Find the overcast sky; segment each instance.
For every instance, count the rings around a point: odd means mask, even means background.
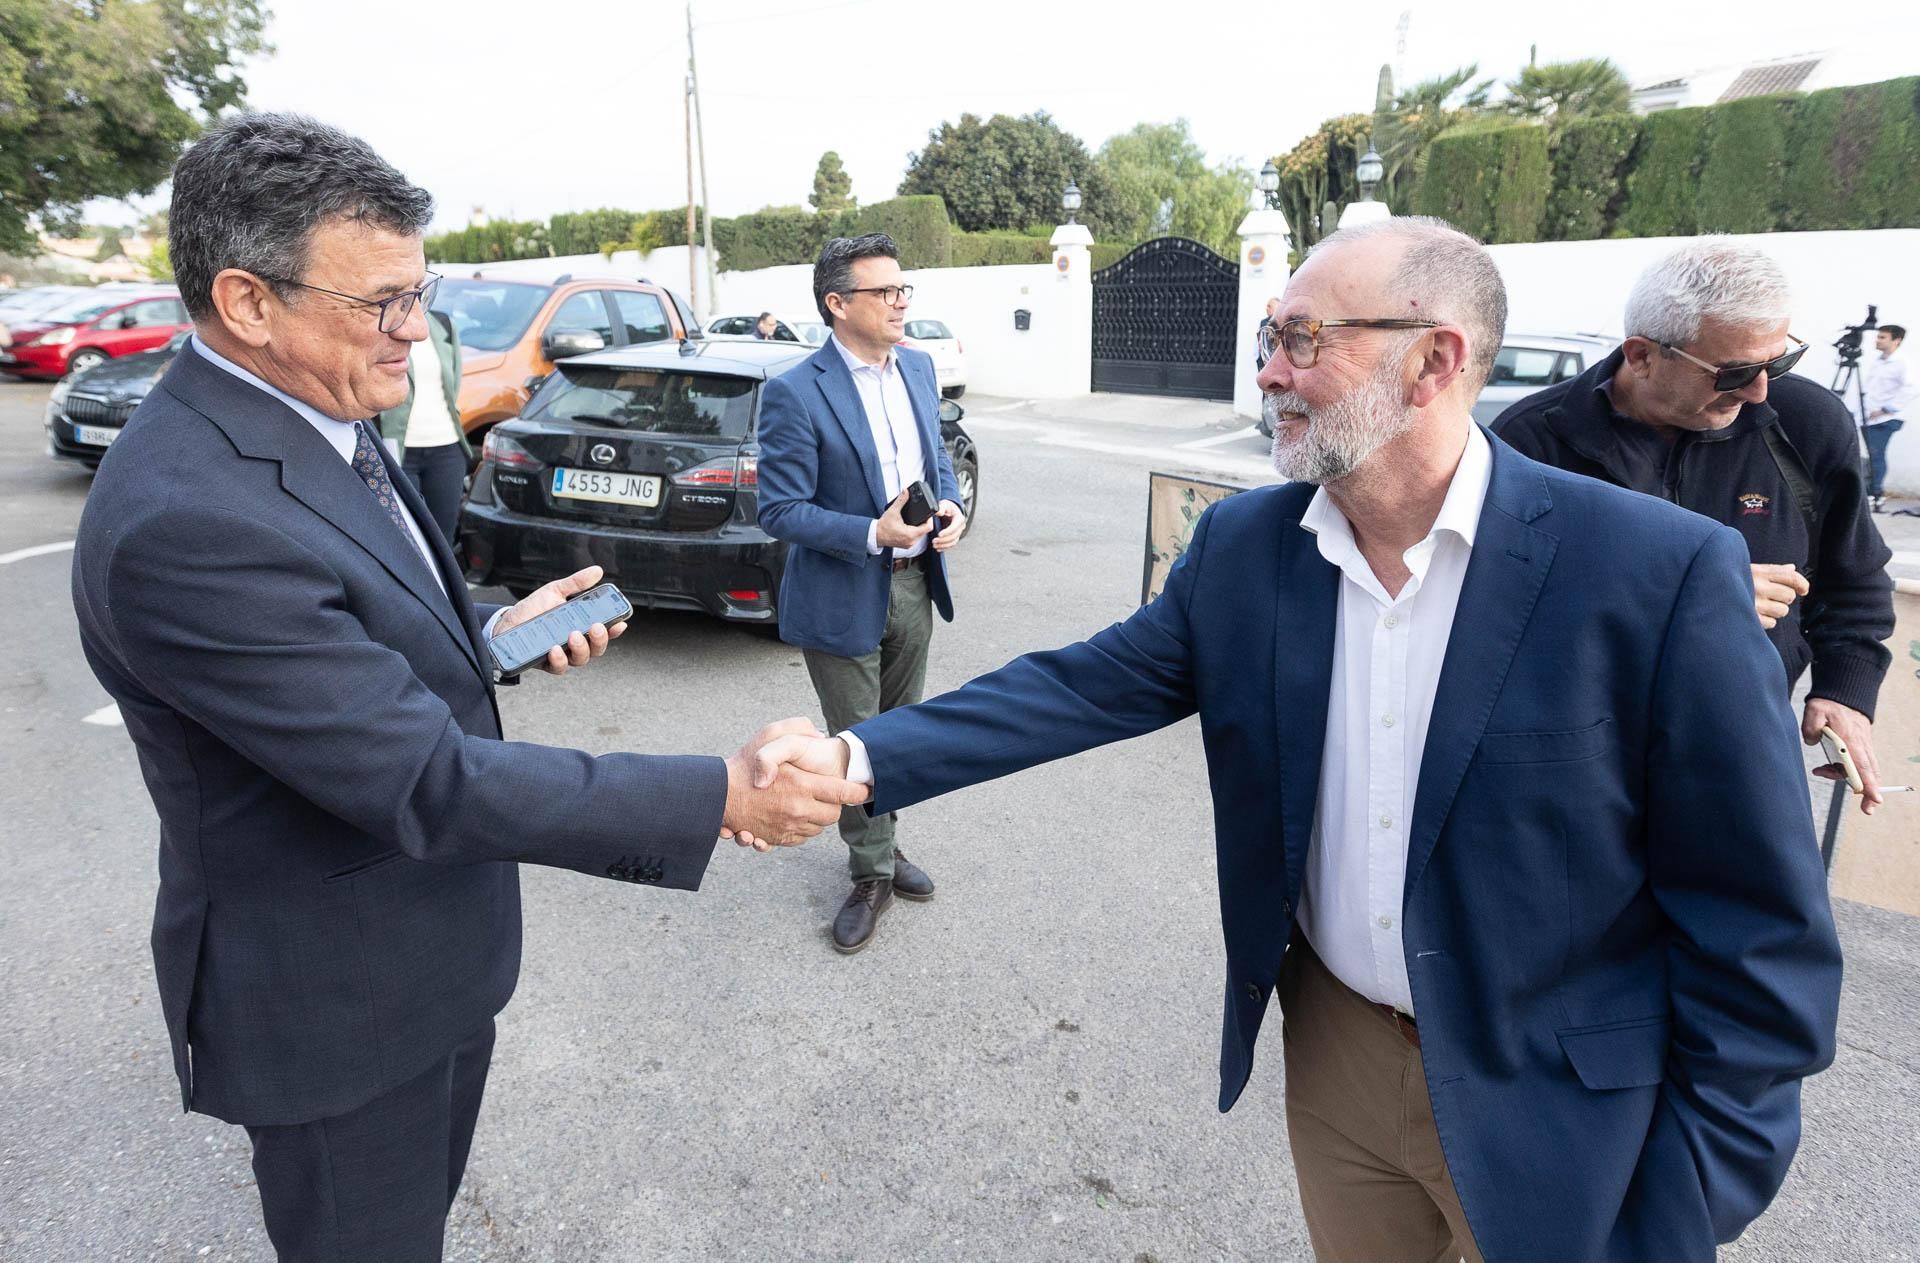
[[[1404,84],[1477,61],[1483,76],[1511,77],[1536,45],[1541,62],[1608,55],[1637,83],[1713,66],[1810,50],[1838,50],[1863,80],[1920,72],[1920,5],[1892,2],[1826,29],[1812,23],[1820,7],[1759,2],[1738,6],[1626,0],[1566,6],[1519,0],[1438,4],[1415,0],[1337,0],[1331,3],[1040,4],[1011,0],[903,4],[898,0],[694,0],[710,191],[717,214],[733,215],[771,204],[804,204],[820,153],[837,150],[863,203],[894,195],[910,154],[943,119],[1045,110],[1092,148],[1136,123],[1186,118],[1212,161],[1260,162],[1292,146],[1328,115],[1371,109],[1378,66],[1396,64]],[[682,93],[687,57],[684,3],[466,0],[277,0],[269,32],[277,52],[245,69],[254,108],[300,110],[359,134],[437,199],[436,229],[463,225],[475,205],[497,218],[533,218],[603,206],[643,209],[685,205]],[[95,203],[90,219],[132,218],[121,203]],[[1400,14],[1409,13],[1404,54],[1395,49]]]

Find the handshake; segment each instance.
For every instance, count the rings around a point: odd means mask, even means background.
[[[850,752],[845,742],[820,733],[809,718],[793,718],[768,725],[726,762],[728,786],[721,834],[761,852],[773,846],[797,845],[837,820],[843,807],[867,802],[871,787],[845,780]]]

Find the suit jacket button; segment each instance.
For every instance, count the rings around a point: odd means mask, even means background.
[[[1257,1002],[1262,998],[1262,989],[1259,984],[1251,982],[1247,984],[1246,990],[1250,1000]]]
[[[629,869],[621,862],[617,862],[607,867],[606,874],[609,878],[620,880],[629,880]]]
[[[1292,909],[1289,901],[1283,900],[1281,910],[1283,917],[1291,918],[1292,914]]]

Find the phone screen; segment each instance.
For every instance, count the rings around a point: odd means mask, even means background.
[[[574,631],[584,634],[595,622],[609,626],[631,617],[631,605],[614,584],[607,583],[571,598],[564,604],[491,639],[489,647],[496,665],[503,674],[514,674],[544,658],[550,649],[565,642]]]

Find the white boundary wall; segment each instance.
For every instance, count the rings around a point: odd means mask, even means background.
[[[1792,332],[1813,345],[1795,371],[1824,385],[1831,383],[1838,358],[1831,345],[1845,326],[1863,320],[1868,302],[1878,304],[1880,318],[1904,325],[1911,331],[1902,353],[1910,360],[1909,376],[1920,377],[1920,343],[1912,331],[1920,326],[1920,230],[1750,234],[1734,238],[1772,255],[1786,271],[1793,289]],[[1497,245],[1490,248],[1509,290],[1509,332],[1543,333],[1581,331],[1621,336],[1627,295],[1642,271],[1662,255],[1696,238],[1645,238],[1594,241]],[[1920,425],[1911,421],[1889,445],[1888,491],[1920,496]],[[1866,357],[1875,356],[1870,332],[1864,341]],[[1909,406],[1920,410],[1920,397]]]

